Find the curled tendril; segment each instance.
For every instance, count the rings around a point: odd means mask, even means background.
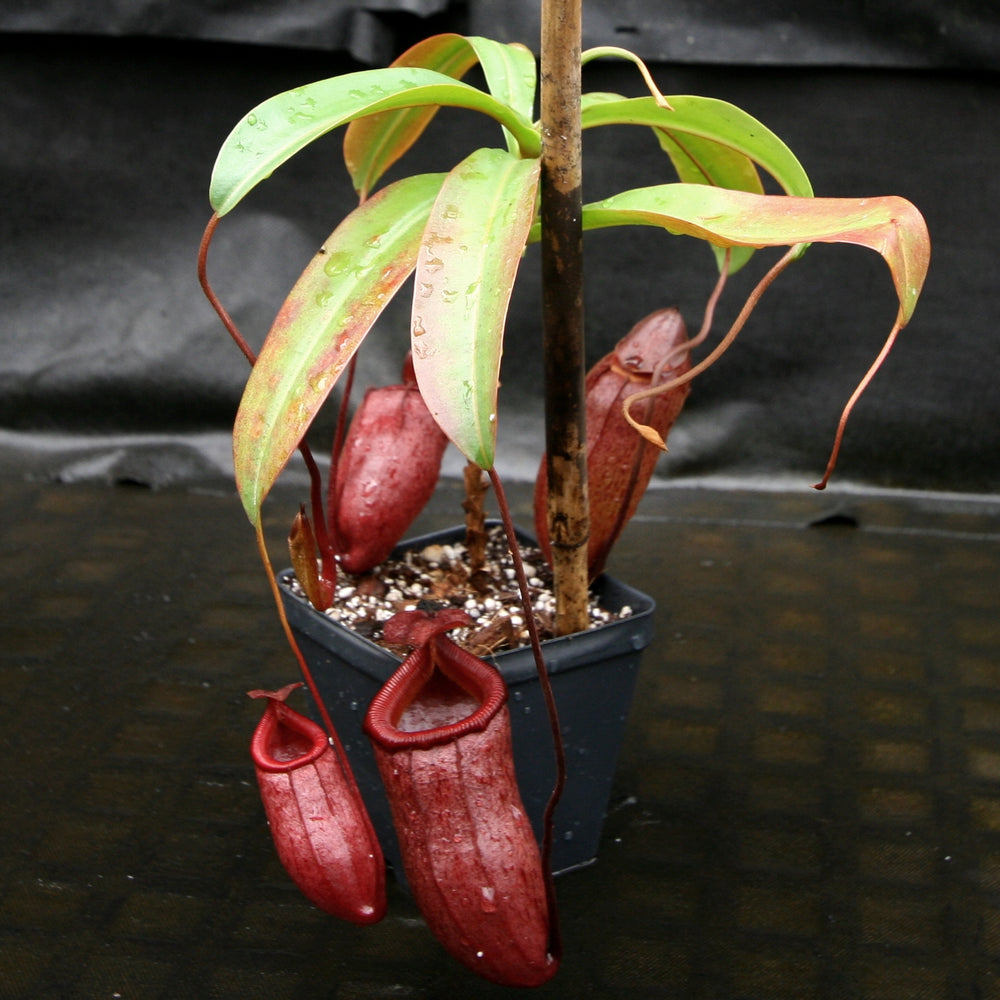
[[[765,291],[793,260],[797,258],[800,248],[796,246],[787,251],[753,289],[726,335],[708,356],[684,373],[661,384],[655,384],[659,375],[678,354],[688,351],[706,338],[710,329],[715,307],[722,290],[728,270],[729,254],[728,250],[720,277],[708,302],[702,328],[696,336],[674,350],[659,364],[654,372],[651,386],[627,397],[622,403],[624,419],[645,439],[667,452],[667,446],[655,429],[636,420],[629,412],[633,404],[657,396],[690,381],[713,365],[732,344]],[[847,421],[855,405],[890,352],[901,329],[902,323],[897,319],[879,353],[843,407],[823,477],[812,488],[819,490],[825,489],[837,463]]]
[[[670,111],[674,110],[666,98],[658,88],[643,60],[629,50],[615,46],[601,46],[586,50],[581,56],[581,67],[593,59],[606,57],[619,58],[632,62],[637,66],[651,95],[659,106]]]

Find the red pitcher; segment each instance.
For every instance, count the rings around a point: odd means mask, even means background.
[[[285,704],[286,697],[302,683],[295,683],[275,692],[251,691],[248,696],[267,699],[267,707],[252,737],[251,750],[262,798],[280,861],[300,889],[315,905],[336,916],[357,924],[375,924],[386,912],[384,860],[378,840],[350,770],[320,727]]]
[[[402,612],[385,624],[387,640],[416,646],[372,701],[363,726],[371,741],[392,812],[408,883],[431,931],[455,958],[486,979],[509,986],[533,986],[545,982],[556,972],[558,961],[551,952],[551,915],[539,850],[518,792],[513,763],[506,685],[496,669],[457,646],[442,631],[469,622],[463,611],[449,610],[431,619],[422,611]]]

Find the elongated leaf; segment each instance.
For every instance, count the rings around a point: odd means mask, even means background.
[[[729,146],[698,136],[656,129],[654,132],[660,145],[669,156],[681,182],[704,184],[755,193],[764,193],[764,189],[758,172],[752,160],[747,156]]]
[[[532,119],[536,78],[534,55],[522,45],[510,45],[479,37],[466,37],[455,34],[441,34],[418,42],[394,61],[392,67],[422,67],[460,80],[477,61],[482,65],[489,93],[527,120]],[[345,134],[344,159],[356,190],[362,198],[367,196],[387,170],[413,145],[439,110],[436,105],[391,111],[358,119],[350,124]],[[520,143],[517,137],[505,129],[511,153],[519,150]]]
[[[533,119],[537,72],[534,54],[522,44],[510,44],[500,43],[484,37],[472,36],[467,40],[475,52],[484,72],[488,90],[492,95],[528,120]],[[519,151],[518,138],[505,129],[508,139],[508,150],[516,155]]]
[[[383,111],[427,105],[457,106],[479,111],[501,122],[522,144],[528,155],[539,155],[541,138],[531,123],[509,107],[480,90],[430,70],[418,68],[388,68],[358,72],[312,83],[268,99],[246,116],[232,131],[217,156],[210,186],[211,205],[220,217],[232,209],[250,190],[301,149],[325,133],[356,118]]]
[[[760,176],[752,160],[744,154],[725,145],[693,135],[684,135],[657,129],[653,130],[661,146],[670,158],[681,182],[709,185],[761,194],[764,189]],[[737,247],[730,250],[729,273],[734,273],[747,263],[754,252],[753,248]],[[722,248],[712,246],[718,266],[722,268],[726,251]]]
[[[416,378],[427,405],[443,430],[467,458],[487,470],[494,462],[498,382],[504,326],[511,292],[533,214],[541,161],[521,160],[500,149],[479,149],[451,171],[442,186],[428,221],[415,273],[411,341]]]
[[[435,104],[370,115],[351,121],[345,132],[343,150],[345,163],[355,188],[362,199],[366,198],[387,170],[410,149],[440,109]],[[429,69],[458,80],[476,63],[477,55],[464,36],[448,33],[433,36],[418,42],[403,53],[391,64],[393,68],[414,67]]]
[[[910,319],[929,266],[930,240],[923,218],[910,202],[895,196],[872,198],[806,198],[760,195],[699,185],[670,184],[624,192],[598,203],[583,207],[584,229],[623,225],[650,225],[704,239],[717,246],[792,246],[820,242],[857,244],[878,251],[888,263],[900,304],[898,322],[902,326]]]
[[[340,224],[302,274],[280,310],[248,380],[234,426],[234,456],[237,487],[251,522],[258,523],[261,503],[376,318],[413,269],[427,217],[445,174],[429,174],[410,177],[391,185],[358,207]]]
[[[686,137],[694,136],[728,148],[756,163],[770,174],[788,195],[807,197],[813,193],[808,177],[798,160],[780,138],[747,113],[729,103],[709,98],[682,95],[668,97],[672,110],[662,107],[651,97],[628,99],[618,101],[600,100],[587,104],[582,113],[583,128],[617,124],[645,125],[664,133],[677,144],[683,145]],[[704,158],[709,147],[703,143],[698,146]]]
[[[749,156],[730,145],[689,133],[653,128],[653,132],[662,149],[667,153],[680,181],[687,183],[707,184],[729,189],[763,193],[763,185],[755,163]],[[585,117],[590,106],[598,103],[610,104],[627,100],[622,95],[602,92],[593,92],[583,95],[583,112]],[[735,273],[752,257],[754,249],[740,247],[730,250],[729,273]],[[721,270],[726,251],[717,247],[711,247]]]

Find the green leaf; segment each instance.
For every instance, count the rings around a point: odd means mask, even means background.
[[[427,216],[445,177],[444,173],[412,176],[389,186],[356,208],[335,230],[295,284],[275,320],[247,382],[234,427],[234,459],[238,491],[251,522],[258,523],[261,504],[341,374],[381,311],[413,270]]]
[[[210,187],[212,209],[220,216],[230,211],[250,190],[301,149],[330,130],[362,116],[389,110],[427,105],[464,107],[493,117],[517,137],[527,155],[540,155],[540,136],[532,124],[508,106],[480,90],[433,71],[419,68],[385,68],[348,74],[309,84],[273,97],[259,105],[236,126],[225,141],[216,160]]]
[[[594,91],[589,91],[581,95],[581,115],[585,116],[589,108],[593,105],[601,103],[614,103],[626,100],[624,96],[620,94],[612,92]]]
[[[411,332],[414,369],[420,390],[434,418],[467,459],[487,470],[494,464],[498,382],[505,322],[509,299],[533,215],[541,161],[519,159],[500,149],[479,149],[449,172],[428,219],[415,274]]]
[[[680,181],[687,183],[707,184],[729,189],[763,193],[763,186],[756,165],[750,157],[725,143],[694,134],[654,127],[652,131],[661,147],[668,155]],[[599,103],[608,104],[627,101],[622,95],[600,92],[584,94],[583,109],[585,117],[589,106]],[[736,273],[754,254],[753,248],[740,248],[731,250],[728,273]],[[725,251],[712,246],[719,268],[724,263]]]
[[[536,78],[534,55],[523,46],[503,44],[489,39],[451,34],[441,34],[418,42],[394,61],[392,67],[421,67],[459,79],[478,61],[482,66],[490,94],[528,121],[532,119]],[[387,170],[413,145],[439,110],[436,105],[387,112],[359,119],[351,123],[345,133],[344,158],[355,188],[364,199]],[[518,138],[505,129],[511,153],[519,150]]]
[[[889,265],[900,304],[898,322],[902,327],[912,315],[929,266],[930,242],[924,218],[910,202],[895,196],[872,198],[820,198],[759,195],[699,185],[671,184],[628,191],[583,208],[584,229],[623,225],[651,225],[706,240],[716,246],[805,246],[812,242],[849,243],[867,247],[880,253]]]
[[[703,184],[763,194],[763,187],[758,171],[749,157],[725,145],[693,135],[672,134],[657,128],[654,132],[661,146],[670,158],[680,180],[687,183]],[[747,263],[754,252],[753,248],[737,247],[730,250],[729,273],[734,273]],[[718,266],[722,267],[725,257],[725,249],[712,247]]]
[[[534,55],[527,47],[520,44],[510,44],[500,43],[484,37],[472,36],[467,39],[482,67],[489,92],[495,97],[529,121],[534,118],[534,105],[537,80],[537,69]],[[508,132],[508,148],[511,153],[517,155],[519,151],[517,137]]]
[[[747,113],[729,103],[713,99],[693,96],[669,96],[668,100],[673,110],[662,107],[651,97],[618,100],[598,100],[587,104],[582,113],[583,128],[617,124],[645,125],[665,134],[676,144],[683,146],[692,136],[727,148],[757,164],[770,174],[788,195],[807,197],[813,193],[808,177],[794,154],[776,135]],[[698,150],[707,162],[715,162],[715,155],[706,156],[710,147],[705,143],[698,143]]]
[[[370,115],[351,121],[345,132],[343,150],[345,163],[355,189],[362,199],[366,198],[387,170],[410,149],[440,109],[435,104]],[[391,64],[393,68],[416,67],[432,70],[455,79],[461,79],[476,61],[476,52],[462,35],[448,33],[436,35],[418,42],[403,53]]]
[[[758,171],[749,157],[729,146],[698,136],[657,129],[654,132],[661,147],[669,156],[681,182],[705,184],[736,190],[741,190],[760,194],[765,192]]]

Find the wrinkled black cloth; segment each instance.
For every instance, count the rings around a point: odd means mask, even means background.
[[[821,4],[804,4],[797,0],[762,0],[753,4],[732,0],[587,0],[584,4],[584,45],[620,44],[653,61],[731,64],[1000,69],[1000,8],[980,0],[837,0]],[[0,31],[198,39],[344,51],[361,61],[384,63],[387,51],[399,40],[400,18],[427,19],[444,13],[449,19],[445,27],[527,44],[537,50],[541,0],[365,0],[295,0],[278,4],[241,0],[75,0],[7,0],[0,8]]]
[[[202,472],[231,426],[247,368],[198,288],[194,262],[209,213],[208,184],[217,149],[234,124],[258,102],[284,89],[363,66],[344,53],[257,45],[42,34],[0,36],[0,177],[5,204],[0,219],[0,453],[38,473],[84,475],[126,466],[155,481]],[[995,330],[1000,301],[992,244],[1000,225],[998,79],[996,74],[811,67],[655,65],[653,71],[667,93],[699,93],[734,101],[774,129],[799,154],[819,196],[903,195],[924,211],[934,243],[931,272],[913,321],[853,415],[844,441],[839,480],[915,489],[1000,490],[1000,341]],[[840,409],[890,329],[896,306],[889,271],[877,254],[859,248],[816,245],[770,290],[731,351],[696,383],[657,474],[672,477],[753,477],[807,484],[822,473]],[[333,134],[282,168],[222,222],[208,267],[217,290],[253,345],[259,346],[284,296],[314,251],[356,202]],[[586,235],[588,356],[597,360],[644,314],[677,304],[695,331],[716,274],[711,254],[702,244],[649,229],[614,229]],[[530,249],[511,305],[500,402],[498,464],[516,476],[533,475],[541,446],[539,257]],[[590,131],[585,138],[587,200],[671,178],[667,161],[644,128]],[[494,122],[446,110],[398,168],[408,172],[447,169],[477,146],[503,143]],[[358,384],[397,381],[410,316],[404,290],[362,348]],[[584,87],[635,95],[643,90],[634,66],[609,61],[587,69]],[[730,282],[715,325],[717,337],[774,254],[764,251]]]

